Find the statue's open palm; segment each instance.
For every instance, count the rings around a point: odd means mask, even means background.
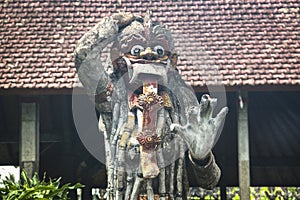
[[[217,99],[213,98],[206,94],[202,96],[199,106],[190,107],[187,116],[187,124],[183,126],[176,124],[171,124],[170,129],[175,132],[179,134],[187,143],[189,147],[190,152],[193,158],[198,159],[202,159],[206,157],[212,149],[218,138],[220,130],[218,129],[223,125],[228,109],[227,107],[222,108],[220,112],[216,116],[215,118],[212,118],[212,114],[215,107],[217,103]]]

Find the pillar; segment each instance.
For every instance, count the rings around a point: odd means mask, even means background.
[[[239,95],[238,116],[238,157],[239,181],[240,195],[241,199],[245,200],[249,200],[250,198],[250,174],[249,153],[249,139],[248,118],[248,103],[247,92],[240,92]]]
[[[34,172],[38,172],[39,166],[39,122],[38,107],[37,103],[21,103],[21,122],[20,145],[20,169],[26,171],[29,177],[33,176]]]

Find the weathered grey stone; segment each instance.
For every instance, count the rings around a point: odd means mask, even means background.
[[[248,117],[248,111],[247,92],[244,92],[239,95],[240,105],[238,109],[238,150],[239,172],[239,179],[240,195],[241,199],[249,200],[250,198],[250,174],[249,153],[249,138]]]
[[[216,100],[205,95],[199,103],[192,89],[186,85],[176,70],[177,55],[173,52],[174,47],[170,31],[160,25],[152,23],[149,14],[143,19],[127,13],[120,13],[110,17],[106,17],[80,39],[75,52],[75,64],[78,72],[79,78],[87,90],[89,95],[95,95],[96,106],[100,113],[99,129],[104,133],[106,140],[106,155],[108,178],[107,199],[136,199],[140,192],[145,192],[153,199],[153,191],[159,191],[162,199],[168,195],[173,199],[186,199],[186,194],[188,190],[188,179],[196,179],[201,187],[211,188],[216,185],[220,177],[221,172],[214,159],[211,150],[216,141],[218,134],[227,114],[228,108],[223,108],[216,117],[212,119],[212,113],[216,105]],[[163,169],[156,179],[158,179],[160,189],[152,188],[154,181],[144,178],[142,172],[139,160],[144,156],[139,151],[141,146],[136,147],[137,134],[143,131],[147,132],[151,128],[144,130],[143,124],[152,121],[159,121],[159,123],[148,123],[156,127],[151,127],[152,132],[158,131],[162,141],[156,147],[162,149],[163,153],[157,153],[158,163]],[[140,106],[151,98],[140,98],[145,96],[145,85],[154,81],[156,85],[160,84],[155,93],[159,95],[165,94],[167,104],[161,108],[161,112],[157,115],[146,115],[145,108]],[[109,68],[113,71],[108,75],[99,59],[103,49],[112,41],[111,55],[112,61]],[[150,144],[153,137],[139,141],[141,145]],[[102,109],[101,105],[109,99],[109,108]],[[189,150],[190,156],[186,156],[187,146]],[[134,121],[128,116],[135,116]],[[113,85],[113,90],[108,86]],[[156,116],[154,119],[148,116]]]
[[[39,153],[39,124],[38,105],[35,103],[21,103],[22,110],[21,117],[21,122],[20,145],[20,161],[21,169],[26,171],[30,177],[32,176],[34,172],[38,171]]]

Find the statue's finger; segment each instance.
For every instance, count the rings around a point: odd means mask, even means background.
[[[212,116],[212,114],[217,104],[217,99],[215,98],[211,98],[208,112],[209,118],[213,117]]]
[[[128,13],[120,12],[121,13],[114,14],[113,17],[114,20],[117,20],[117,25],[118,23],[119,28],[122,28],[130,24],[134,19],[134,15],[132,13]]]
[[[221,131],[218,129],[221,127],[225,120],[225,118],[227,114],[229,109],[227,108],[229,107],[225,107],[221,109],[221,110],[214,119],[215,123],[214,126],[215,124],[215,130],[216,128],[215,132]]]
[[[208,94],[204,94],[201,98],[200,105],[200,116],[205,117],[207,117],[209,119],[211,118],[213,111],[216,106],[217,102],[217,99],[215,98],[211,98]]]
[[[200,102],[201,110],[202,112],[206,111],[209,105],[210,96],[207,94],[203,94],[205,95],[202,95]]]
[[[200,111],[200,107],[198,106],[194,106],[190,108],[188,112],[187,119],[188,117],[188,123],[193,124],[198,124],[200,115],[199,113]]]
[[[191,130],[188,130],[188,127],[190,126],[181,126],[178,124],[171,124],[170,127],[170,131],[173,132],[177,133],[180,136],[189,144],[191,144],[195,138],[194,138],[195,136]]]

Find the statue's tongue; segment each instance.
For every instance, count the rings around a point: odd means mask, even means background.
[[[131,72],[129,74],[130,77],[129,84],[139,84],[153,81],[154,82],[160,82],[160,84],[166,85],[167,83],[167,73],[166,69],[163,65],[157,64],[149,64],[151,63],[145,64],[136,63],[131,65],[132,69]]]
[[[156,153],[155,149],[159,143],[159,139],[156,130],[157,111],[161,108],[160,104],[162,103],[162,98],[157,94],[158,90],[158,86],[157,81],[150,77],[146,77],[143,81],[143,93],[139,97],[139,102],[143,109],[143,119],[141,120],[143,123],[143,128],[141,133],[137,137],[137,139],[141,145],[141,151],[140,155],[142,172],[144,178],[152,178],[156,177],[159,173],[159,169],[157,164]]]

